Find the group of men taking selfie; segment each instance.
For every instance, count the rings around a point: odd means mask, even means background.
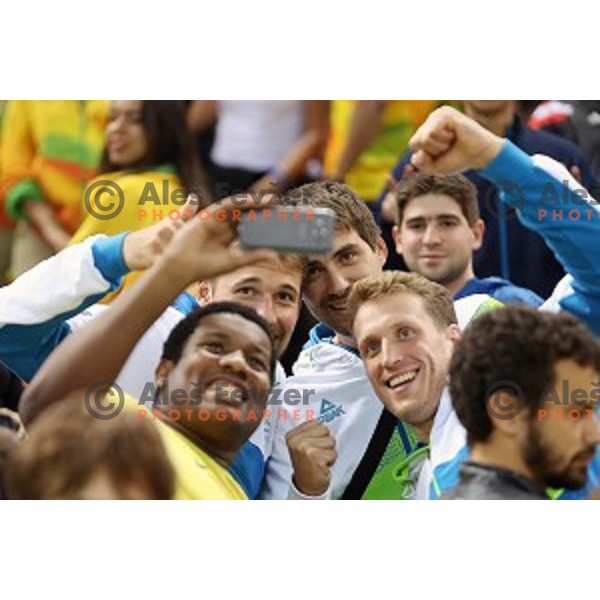
[[[413,174],[394,186],[394,246],[411,272],[384,270],[389,251],[371,210],[345,183],[312,182],[282,195],[226,199],[204,209],[201,220],[188,211],[185,218],[160,222],[143,230],[111,237],[99,235],[61,251],[0,290],[0,361],[27,383],[16,407],[27,433],[6,464],[3,494],[11,498],[311,499],[586,499],[600,487],[600,427],[598,419],[600,356],[600,266],[590,254],[600,231],[599,208],[564,166],[547,157],[529,155],[452,108],[443,107],[432,113],[411,139]],[[505,191],[499,201],[514,209],[521,224],[542,237],[566,273],[549,299],[497,277],[476,278],[472,259],[486,236],[475,187],[460,172],[473,170],[494,185],[511,181],[521,194]],[[335,221],[328,253],[277,252],[272,248],[247,249],[239,242],[237,213],[273,209],[275,204],[304,211],[327,209]],[[318,321],[289,374],[279,363],[298,321],[302,301]],[[539,202],[550,188],[571,200],[561,220]],[[144,277],[121,292],[110,305],[100,303],[132,271],[145,271]]]

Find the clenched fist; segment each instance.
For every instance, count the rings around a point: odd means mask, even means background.
[[[457,110],[447,106],[442,107],[431,113],[424,123],[420,126],[409,142],[410,147],[414,153],[411,160],[413,166],[425,172],[435,174],[452,174],[471,169],[481,169],[488,165],[499,153],[503,144],[503,140]]]
[[[286,436],[286,440],[293,467],[293,482],[299,492],[309,496],[318,496],[326,492],[330,484],[331,474],[331,469],[337,458],[337,453],[335,449],[336,441],[327,427],[318,421],[313,420],[304,423],[290,431]]]

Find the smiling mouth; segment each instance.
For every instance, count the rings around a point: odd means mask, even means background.
[[[126,144],[124,141],[116,140],[114,141],[109,141],[108,145],[110,150],[115,151],[119,151],[125,148]]]
[[[394,376],[386,381],[385,384],[387,387],[393,390],[397,390],[405,386],[409,383],[415,380],[419,372],[419,368],[414,370],[408,371],[399,375]]]
[[[214,379],[205,387],[205,392],[211,389],[215,389],[217,402],[222,402],[235,405],[243,404],[249,400],[249,393],[247,389],[240,384],[227,379]]]
[[[347,301],[342,301],[344,302],[334,302],[328,303],[328,307],[333,310],[339,311],[348,309],[349,305]]]

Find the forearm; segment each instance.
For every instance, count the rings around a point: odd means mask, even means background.
[[[333,177],[337,179],[343,179],[347,173],[353,166],[361,155],[369,146],[379,131],[385,105],[384,101],[363,101],[358,102],[352,116],[349,129],[348,138],[340,157]]]
[[[291,147],[285,156],[279,160],[278,164],[274,166],[276,170],[283,174],[287,180],[293,181],[305,175],[307,162],[312,158],[317,158],[321,156],[325,145],[329,114],[329,103],[325,101],[305,101],[304,106],[304,129],[301,135]]]
[[[574,278],[574,287],[600,298],[600,264],[595,258],[593,250],[600,235],[600,215],[597,202],[591,198],[580,198],[574,192],[582,189],[562,165],[546,157],[530,157],[509,142],[505,142],[500,154],[480,174],[508,190],[501,197],[503,202],[519,209],[518,216],[523,225],[539,233],[553,251],[557,259]],[[510,193],[510,184],[516,187],[516,192]]]
[[[322,139],[320,133],[313,131],[308,131],[303,134],[286,155],[279,162],[277,169],[284,173],[289,180],[293,181],[301,177],[305,174],[307,161],[319,155]]]
[[[68,243],[71,237],[69,233],[65,231],[61,224],[56,218],[51,208],[43,200],[37,199],[32,199],[23,202],[23,212],[28,222],[39,234],[42,239],[52,248],[56,251],[62,250]]]
[[[21,402],[21,412],[24,420],[29,421],[46,407],[78,389],[84,389],[97,382],[114,381],[137,342],[144,333],[189,283],[188,278],[183,278],[164,260],[151,269],[146,276],[116,299],[111,308],[90,322],[87,326],[65,340],[58,351],[53,353],[44,364],[29,387]]]
[[[208,207],[208,220],[193,220],[183,225],[167,249],[140,280],[117,298],[108,310],[96,318],[87,326],[68,338],[43,366],[24,396],[21,409],[24,418],[29,420],[47,405],[57,401],[74,391],[87,388],[92,384],[114,381],[137,342],[176,297],[193,281],[207,280],[219,275],[273,256],[271,252],[257,250],[243,253],[229,248],[235,236],[234,210],[247,210],[256,205],[254,199],[248,198],[240,206],[227,199],[220,204]],[[226,218],[217,220],[217,215],[223,212]],[[263,200],[265,205],[271,199],[266,196]]]

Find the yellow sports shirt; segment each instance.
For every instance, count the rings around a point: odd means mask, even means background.
[[[157,428],[175,472],[175,491],[173,499],[182,500],[245,500],[247,497],[241,487],[227,470],[185,436],[147,410],[133,397],[125,394],[125,409],[129,412],[137,412],[140,418],[151,419]]]

